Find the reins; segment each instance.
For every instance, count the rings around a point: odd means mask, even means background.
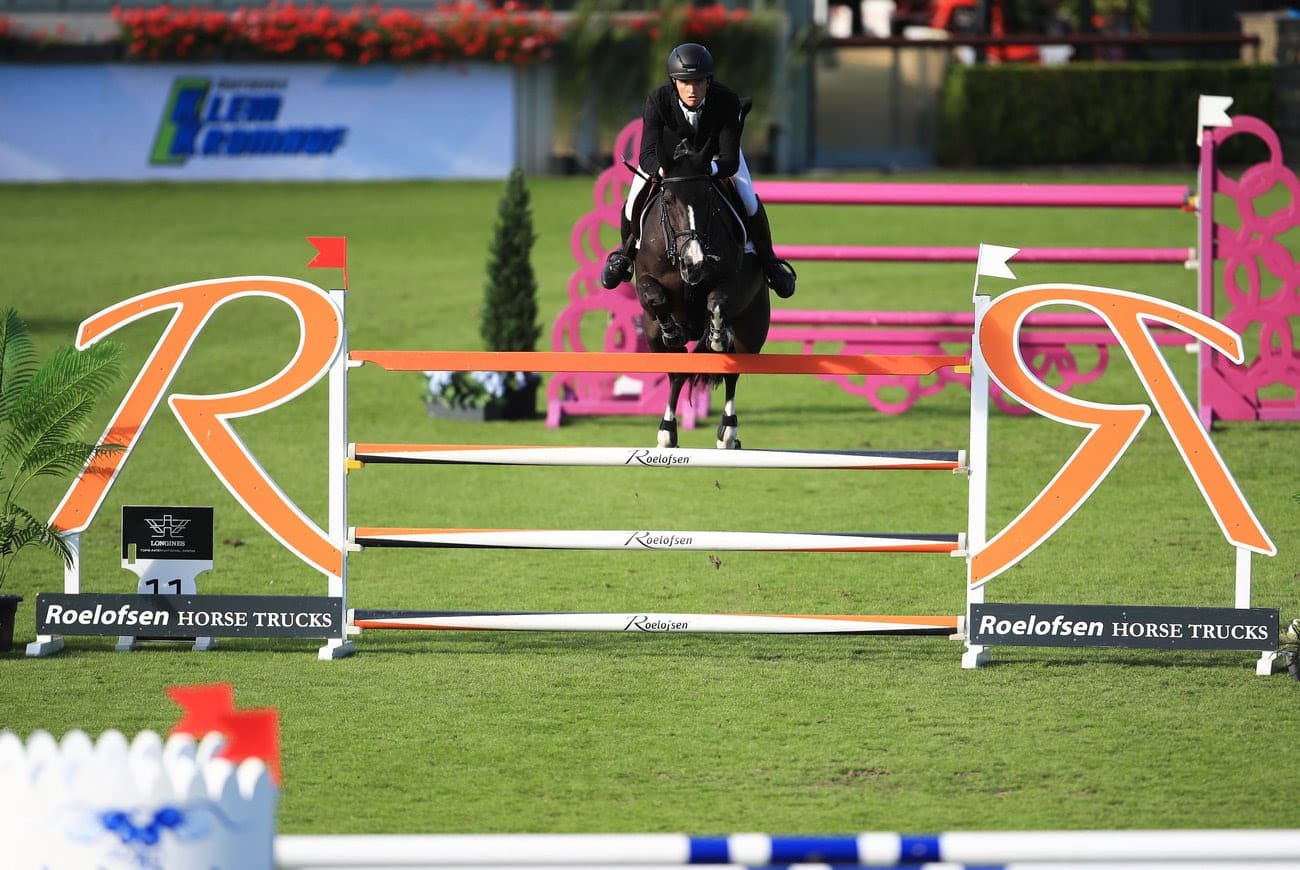
[[[700,235],[698,221],[696,226],[679,231],[675,231],[668,217],[668,211],[661,202],[659,211],[660,222],[666,245],[666,254],[669,264],[677,266],[680,258],[678,251],[678,240],[683,239],[683,245],[693,240],[698,242],[704,250],[708,251],[709,247]],[[712,176],[703,174],[672,176],[663,178],[659,185],[665,187],[671,183],[709,181],[711,193],[725,202],[725,198],[717,186]],[[711,200],[708,207],[710,216],[718,210],[715,202]]]

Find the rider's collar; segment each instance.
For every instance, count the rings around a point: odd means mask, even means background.
[[[684,113],[688,115],[697,114],[702,110],[707,100],[707,97],[703,98],[697,106],[693,109],[685,104],[680,98],[678,99],[679,105]]]

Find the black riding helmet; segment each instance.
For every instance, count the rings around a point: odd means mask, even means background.
[[[714,71],[713,59],[709,51],[702,45],[694,43],[686,43],[675,47],[668,58],[667,67],[669,78],[677,80],[686,80],[706,78],[712,78]]]

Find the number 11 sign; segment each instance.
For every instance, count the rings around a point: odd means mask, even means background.
[[[122,567],[135,573],[139,579],[137,590],[141,595],[197,595],[196,575],[213,568],[213,507],[149,506],[123,506],[122,523]],[[212,637],[195,637],[194,650],[199,651],[212,649],[216,643]],[[126,651],[135,648],[137,637],[123,636],[118,639],[117,651]]]

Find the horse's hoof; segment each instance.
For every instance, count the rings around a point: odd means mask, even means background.
[[[734,346],[734,335],[728,331],[716,332],[710,331],[708,338],[708,345],[713,352],[720,353],[730,353]]]
[[[660,335],[663,345],[667,348],[677,348],[684,347],[687,341],[685,331],[681,326],[674,321],[660,322]]]
[[[738,418],[733,415],[726,415],[721,419],[716,432],[716,445],[718,449],[739,449],[738,430]]]
[[[661,448],[678,448],[677,429],[675,422],[665,421],[660,422],[659,430],[657,433],[657,446]]]

